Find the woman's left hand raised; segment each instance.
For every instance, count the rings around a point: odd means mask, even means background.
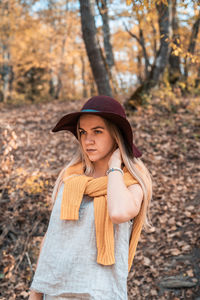
[[[115,167],[121,168],[122,160],[120,150],[118,147],[112,154],[108,163],[108,167],[110,168]]]

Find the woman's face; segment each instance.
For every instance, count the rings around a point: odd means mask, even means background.
[[[114,139],[111,135],[102,117],[90,114],[88,114],[80,116],[79,129],[81,143],[83,150],[91,161],[94,162],[100,161],[105,162],[107,163],[114,150],[116,149],[116,143]]]

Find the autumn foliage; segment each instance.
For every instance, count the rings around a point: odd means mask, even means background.
[[[52,99],[76,99],[82,97],[87,97],[97,92],[98,88],[95,83],[94,68],[91,72],[91,59],[85,49],[85,45],[82,36],[79,3],[75,1],[49,0],[45,5],[40,1],[5,0],[0,3],[0,85],[0,100],[6,102],[17,103],[46,101]],[[127,1],[127,7],[124,1],[117,5],[115,1],[97,1],[98,6],[94,4],[92,10],[96,28],[96,41],[103,58],[102,62],[107,70],[110,84],[113,94],[130,96],[137,87],[152,78],[156,78],[155,73],[155,67],[162,61],[166,60],[162,70],[158,71],[159,79],[156,83],[163,82],[163,75],[173,92],[178,90],[182,93],[199,94],[200,67],[199,48],[199,32],[200,14],[198,5],[196,1],[148,1]],[[161,22],[169,17],[171,21],[166,28]],[[167,50],[162,54],[162,43]],[[114,62],[108,59],[113,56]],[[105,39],[109,33],[109,39]]]

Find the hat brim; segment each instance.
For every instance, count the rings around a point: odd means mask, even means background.
[[[133,141],[133,135],[131,127],[129,121],[117,114],[108,112],[90,112],[86,111],[88,112],[78,112],[70,113],[62,117],[55,126],[52,130],[52,132],[56,132],[64,130],[70,131],[77,139],[77,123],[81,115],[89,114],[96,115],[100,116],[111,121],[112,122],[117,125],[117,127],[121,130],[124,140],[127,141],[135,157],[140,157],[142,154],[134,144]]]

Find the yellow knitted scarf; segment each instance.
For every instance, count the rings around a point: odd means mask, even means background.
[[[64,188],[61,206],[61,213],[60,218],[64,220],[79,220],[79,208],[84,194],[94,198],[94,210],[96,234],[97,252],[97,263],[105,265],[111,265],[115,263],[114,248],[114,235],[113,224],[109,216],[107,206],[107,176],[96,178],[86,176],[83,171],[83,165],[81,162],[66,169],[63,175]],[[144,220],[144,206],[143,203],[140,212],[135,218],[132,232],[129,244],[129,257],[128,264],[130,270],[135,253]],[[127,170],[125,166],[123,170],[124,172],[123,178],[127,187],[137,182]]]

